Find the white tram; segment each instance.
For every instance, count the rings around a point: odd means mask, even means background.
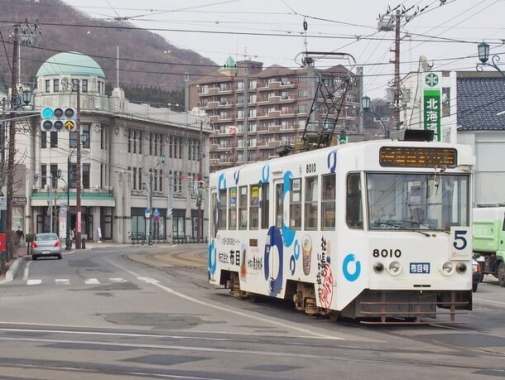
[[[383,323],[422,322],[426,318],[434,318],[439,314],[447,314],[445,322],[454,323],[456,314],[472,309],[472,249],[471,245],[472,175],[475,159],[469,146],[430,142],[377,140],[335,146],[228,169],[211,174],[209,182],[209,212],[211,216],[208,252],[209,283],[230,288],[235,297],[255,297],[259,295],[293,300],[296,309],[311,315],[356,318],[365,323]]]

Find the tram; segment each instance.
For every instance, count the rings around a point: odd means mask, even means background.
[[[343,317],[356,319],[363,323],[432,323],[434,318],[443,323],[458,323],[455,316],[472,310],[472,265],[471,222],[474,157],[469,146],[425,141],[374,140],[332,146],[219,171],[210,175],[208,187],[209,223],[208,267],[209,283],[229,289],[236,298],[254,298],[261,296],[292,300],[295,308],[309,315],[321,315],[336,319]]]

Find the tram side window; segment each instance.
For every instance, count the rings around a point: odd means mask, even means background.
[[[248,221],[248,216],[247,211],[248,203],[247,196],[248,198],[247,189],[248,191],[247,186],[243,186],[239,188],[239,229],[243,230],[248,228],[247,227]]]
[[[284,202],[283,195],[283,184],[277,184],[275,188],[275,209],[276,223],[276,227],[280,229],[282,228],[284,223],[283,220]]]
[[[363,229],[363,220],[361,204],[361,186],[360,177],[359,173],[353,173],[348,176],[347,181],[347,193],[346,216],[346,221],[348,226],[352,228],[356,228]]]
[[[236,230],[237,228],[237,187],[233,187],[229,189],[229,230]]]
[[[258,229],[259,225],[259,185],[251,185],[250,188],[250,194],[249,217],[249,229]]]
[[[269,184],[267,183],[263,183],[261,189],[261,228],[264,229],[268,229],[270,225],[269,214],[269,209],[270,205],[269,202],[270,198],[269,189]]]
[[[227,191],[226,189],[222,189],[219,194],[220,208],[220,215],[221,215],[219,228],[222,229],[226,229],[227,223],[227,215],[226,211],[227,205]]]
[[[301,219],[302,221],[301,213],[302,209],[301,188],[301,184],[302,178],[291,179],[291,186],[290,209],[290,227],[296,230],[301,229]]]
[[[318,181],[317,177],[307,177],[305,181],[305,220],[305,229],[310,230],[316,230],[318,227],[318,193],[319,195],[318,186]]]
[[[335,199],[336,195],[335,191],[336,187],[336,179],[335,174],[328,175],[322,176],[321,201],[321,212],[322,228],[327,230],[335,228]]]

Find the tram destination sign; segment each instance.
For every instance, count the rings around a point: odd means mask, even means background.
[[[413,167],[424,168],[447,167],[453,167],[457,166],[457,150],[453,148],[414,147],[381,147],[379,153],[379,164],[384,167]]]

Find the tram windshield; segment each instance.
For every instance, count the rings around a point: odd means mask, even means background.
[[[370,230],[406,229],[411,230],[428,229],[432,230],[449,231],[451,226],[469,226],[470,200],[469,175],[457,175],[442,173],[437,171],[427,174],[397,173],[367,173],[367,206]]]

